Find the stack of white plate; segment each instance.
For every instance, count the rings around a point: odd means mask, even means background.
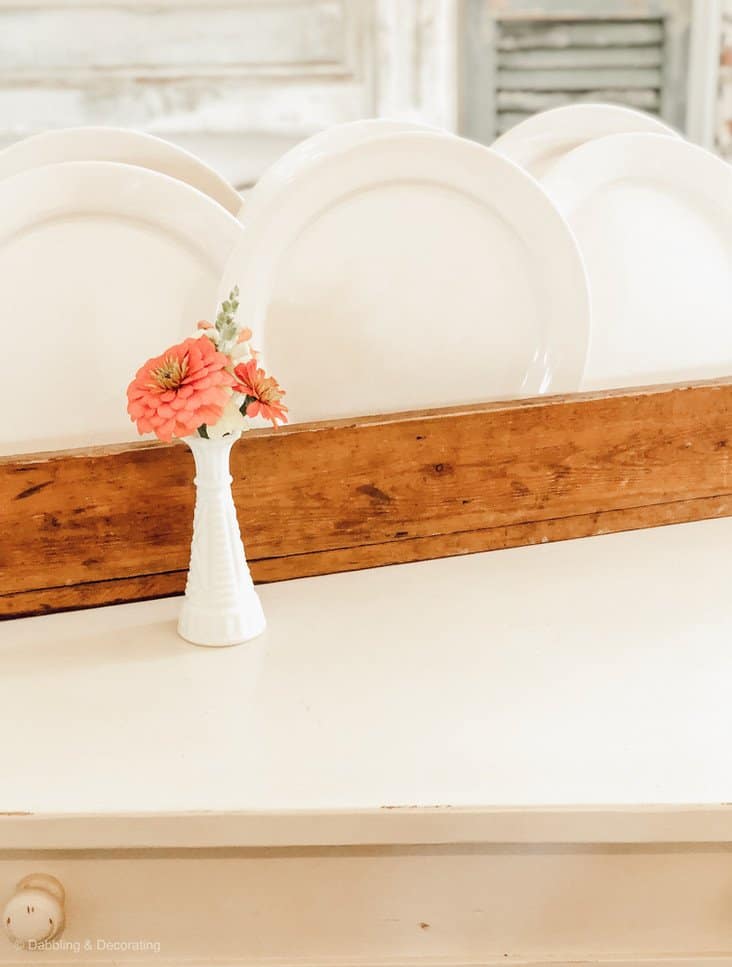
[[[115,129],[76,129],[33,137],[0,153],[0,201],[4,215],[0,243],[0,310],[5,320],[6,343],[0,368],[4,402],[14,413],[0,428],[0,453],[131,439],[124,406],[124,389],[139,364],[190,333],[237,284],[241,292],[240,318],[253,329],[266,366],[285,385],[293,422],[723,374],[732,371],[732,168],[647,115],[611,105],[576,105],[538,114],[487,147],[420,125],[375,119],[338,126],[307,140],[271,166],[248,196],[242,211],[239,194],[201,161],[156,138]]]
[[[243,231],[235,216],[242,199],[225,181],[198,159],[157,138],[130,131],[96,128],[50,132],[19,143],[0,153],[0,313],[3,320],[3,351],[0,355],[0,391],[5,417],[0,423],[0,454],[32,451],[130,440],[136,435],[126,413],[125,389],[142,362],[195,332],[196,320],[210,315],[224,267]]]
[[[267,362],[289,390],[292,418],[307,420],[590,388],[607,388],[722,375],[732,372],[732,167],[688,142],[654,117],[614,105],[581,104],[546,111],[513,128],[489,149],[437,131],[382,121],[366,121],[334,128],[303,143],[274,165],[252,191],[243,217],[246,230],[227,267],[220,295],[238,282],[248,321],[259,335]]]
[[[544,112],[517,126],[488,148],[436,131],[394,122],[366,121],[334,128],[305,142],[277,162],[253,189],[243,215],[245,233],[228,263],[220,293],[239,283],[245,315],[261,340],[266,361],[288,389],[293,419],[308,420],[530,395],[722,375],[732,371],[732,168],[719,158],[688,143],[656,118],[618,106],[581,104]]]
[[[591,337],[583,384],[587,388],[619,387],[732,374],[732,166],[710,153],[689,143],[651,116],[620,107],[607,105],[576,105],[544,112],[518,125],[495,142],[494,149],[522,166],[537,178],[564,216],[580,246],[589,283],[592,307]]]

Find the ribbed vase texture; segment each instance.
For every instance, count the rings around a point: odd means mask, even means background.
[[[259,635],[265,628],[265,617],[248,568],[231,490],[232,477],[229,470],[230,450],[238,437],[227,436],[221,439],[207,439],[193,435],[184,440],[193,453],[196,471],[195,479],[196,495],[190,561],[184,600],[177,629],[183,638],[197,645],[224,646],[245,642]]]

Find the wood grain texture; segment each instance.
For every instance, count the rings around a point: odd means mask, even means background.
[[[255,581],[268,581],[520,545],[730,514],[732,510],[731,446],[732,380],[700,384],[490,404],[251,432],[233,450],[234,493]],[[182,445],[141,444],[0,460],[0,506],[4,509],[0,550],[0,616],[10,616],[178,593],[182,590],[190,540],[193,501],[192,458]]]
[[[255,583],[266,583],[452,556],[560,541],[732,515],[732,497],[723,496],[689,501],[679,501],[635,509],[603,512],[425,538],[399,540],[391,542],[252,561],[251,570]],[[166,597],[182,594],[185,588],[186,570],[168,572],[0,595],[0,619],[43,614]]]

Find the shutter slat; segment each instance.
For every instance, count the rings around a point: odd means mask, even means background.
[[[629,21],[603,21],[595,19],[585,21],[560,23],[543,21],[502,21],[497,46],[498,51],[510,51],[541,48],[564,48],[572,46],[592,46],[597,47],[618,46],[622,47],[656,45],[662,44],[664,37],[663,23],[659,20]]]
[[[495,125],[499,135],[537,111],[581,101],[611,102],[658,114],[661,108],[664,55],[664,23],[662,18],[638,20],[610,21],[597,17],[565,22],[557,20],[513,20],[500,17],[496,20],[495,49]]]
[[[499,52],[496,65],[501,69],[518,69],[607,68],[627,67],[634,68],[660,67],[662,63],[662,51],[660,46],[639,47],[594,47],[540,48],[526,50]]]
[[[656,89],[609,90],[599,89],[578,93],[556,92],[542,92],[530,90],[498,91],[496,97],[496,107],[499,112],[524,112],[528,114],[572,103],[583,102],[616,103],[642,110],[657,113],[660,109],[660,92]]]
[[[499,90],[512,90],[528,88],[541,91],[585,91],[595,88],[619,89],[636,88],[660,88],[662,80],[661,70],[656,68],[601,68],[594,70],[589,68],[573,69],[565,69],[558,70],[523,70],[499,69],[497,73],[497,86]]]
[[[532,116],[533,111],[523,112],[518,111],[514,112],[501,112],[496,115],[496,128],[497,136],[504,133],[520,122]],[[657,111],[648,111],[647,113],[654,117],[661,118]]]

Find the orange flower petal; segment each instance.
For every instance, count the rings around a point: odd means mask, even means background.
[[[159,356],[149,360],[140,368],[127,390],[128,412],[140,433],[155,432],[160,439],[168,441],[174,436],[184,436],[195,432],[201,424],[214,422],[220,417],[235,380],[226,368],[229,364],[229,358],[217,350],[206,335],[188,338]],[[166,375],[165,383],[161,385],[159,373],[162,366]],[[179,387],[171,386],[178,374],[182,376]]]

